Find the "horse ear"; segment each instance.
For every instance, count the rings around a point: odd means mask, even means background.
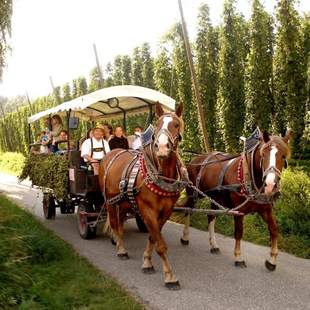
[[[156,102],[155,108],[156,114],[159,118],[160,117],[164,114],[164,111],[160,103],[158,102]]]
[[[285,143],[288,143],[291,139],[293,135],[293,133],[291,129],[288,129],[285,136],[282,138]]]
[[[180,102],[176,110],[175,114],[179,117],[183,114],[183,109],[184,107],[183,102]]]
[[[266,143],[270,140],[270,136],[268,132],[265,130],[261,131],[260,132],[260,137],[263,142]]]

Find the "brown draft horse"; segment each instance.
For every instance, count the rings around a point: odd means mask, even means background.
[[[147,273],[153,273],[154,269],[151,258],[154,247],[162,260],[165,286],[170,289],[179,289],[180,285],[178,280],[171,268],[167,254],[167,246],[161,232],[162,228],[171,215],[173,208],[179,196],[180,190],[168,192],[148,181],[146,174],[151,172],[140,163],[140,167],[135,182],[135,187],[139,191],[135,196],[135,204],[149,231],[149,238],[143,256],[142,272]],[[156,128],[148,147],[144,146],[139,156],[144,159],[145,164],[152,162],[153,171],[151,176],[156,177],[154,170],[163,178],[179,179],[180,173],[184,168],[180,164],[177,147],[180,139],[183,128],[183,121],[181,117],[183,110],[183,104],[179,105],[175,113],[165,113],[158,102],[156,105],[156,113],[158,117]],[[116,203],[109,204],[109,199],[120,194],[120,182],[125,171],[132,161],[135,155],[134,151],[126,151],[119,149],[115,149],[107,154],[104,158],[101,164],[99,174],[99,180],[101,189],[107,200],[108,220],[116,242],[117,254],[119,258],[128,259],[128,255],[124,245],[123,236],[124,234],[123,223],[128,212],[132,212],[134,206],[126,199]],[[166,183],[167,187],[173,183]],[[166,184],[163,180],[161,184]]]
[[[278,251],[277,241],[278,231],[277,225],[272,214],[272,202],[261,198],[266,198],[273,197],[279,190],[279,183],[282,169],[286,164],[286,160],[290,154],[288,143],[292,133],[289,130],[284,137],[274,136],[270,136],[265,132],[260,132],[260,137],[256,147],[250,152],[246,153],[246,164],[249,169],[251,185],[258,197],[260,195],[260,201],[255,199],[244,204],[239,210],[244,215],[255,212],[259,213],[268,226],[271,240],[271,248],[270,259],[266,260],[265,265],[268,270],[275,270]],[[197,185],[203,192],[207,193],[213,199],[227,208],[231,209],[241,205],[249,195],[242,184],[244,179],[240,177],[240,172],[244,164],[245,157],[241,155],[237,156],[218,152],[214,152],[207,155],[193,157],[188,166],[188,172],[191,181],[196,184],[197,177],[201,180]],[[235,266],[246,267],[246,263],[242,258],[240,244],[243,233],[243,216],[234,216],[235,231],[234,235],[235,239],[235,246],[234,250],[235,262]],[[211,253],[218,253],[219,249],[216,242],[214,230],[215,224],[215,215],[208,215],[208,225],[210,249]],[[181,240],[184,245],[188,244],[190,215],[187,215],[186,222]],[[192,208],[195,203],[195,197],[192,189],[187,189],[187,196],[184,206]],[[219,178],[223,181],[219,185]],[[217,207],[211,204],[212,209]],[[252,161],[252,172],[250,162]]]

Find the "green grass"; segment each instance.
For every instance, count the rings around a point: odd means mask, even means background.
[[[29,213],[21,209],[4,197],[0,195],[0,309],[44,310],[77,309],[141,309],[145,308],[125,292],[123,288],[106,276],[99,273],[97,269],[80,256],[66,243],[44,227]]]
[[[24,156],[20,153],[10,152],[6,152],[4,153],[0,153],[0,172],[1,172],[18,176],[21,172],[24,164]]]
[[[269,234],[267,226],[261,219],[258,215],[247,215],[244,219],[244,229],[243,240],[249,241],[257,244],[261,245],[270,246],[269,238]],[[305,237],[290,234],[286,235],[280,231],[278,241],[279,249],[281,250],[303,258],[310,258],[310,241],[308,237],[304,236]],[[234,235],[234,228],[233,217],[229,216],[218,216],[216,222],[216,232],[220,233],[226,236],[233,237]],[[207,216],[200,214],[196,214],[191,217],[191,226],[201,230],[207,231],[208,225]]]

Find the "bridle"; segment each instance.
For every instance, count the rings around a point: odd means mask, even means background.
[[[265,148],[273,146],[270,144],[266,146],[263,146],[260,152],[261,159],[260,160],[260,166],[262,170],[262,177],[263,187],[265,184],[267,176],[269,173],[273,173],[277,176],[275,190],[273,190],[273,193],[277,193],[279,191],[280,187],[279,183],[281,179],[282,171],[278,169],[275,165],[270,166],[266,169],[264,169],[264,161],[263,152]],[[288,164],[288,162],[286,158],[285,157],[285,162],[283,167],[284,169],[287,168]]]
[[[173,151],[174,151],[177,149],[178,143],[179,142],[182,140],[182,136],[179,129],[178,134],[175,136],[173,136],[169,130],[165,128],[161,128],[157,133],[155,132],[153,136],[153,142],[155,146],[158,142],[160,135],[163,134],[167,136],[168,138],[168,140],[172,147]],[[169,116],[173,117],[173,114],[169,113],[167,114],[165,114],[160,118],[164,117]],[[179,128],[181,127],[181,121],[179,121],[180,125]]]

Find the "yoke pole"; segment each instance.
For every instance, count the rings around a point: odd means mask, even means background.
[[[195,95],[198,109],[199,124],[203,134],[204,140],[204,147],[206,152],[209,153],[211,150],[209,144],[208,134],[205,122],[205,114],[202,105],[201,99],[201,95],[199,89],[198,83],[194,66],[193,61],[191,48],[189,42],[187,30],[184,16],[183,11],[182,3],[181,0],[178,0],[179,7],[181,19],[182,28],[183,36],[185,44],[186,51],[188,62],[190,69],[193,85]]]

